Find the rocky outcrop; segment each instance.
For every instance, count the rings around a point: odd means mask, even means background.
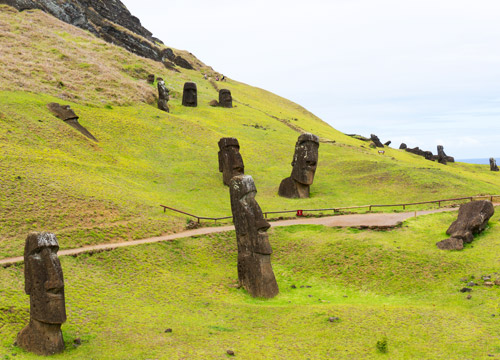
[[[158,61],[166,60],[165,50],[160,48],[161,41],[153,37],[151,32],[142,26],[139,19],[131,14],[122,2],[117,0],[1,0],[0,4],[7,4],[21,11],[32,9],[39,9],[52,15],[60,20],[88,31],[108,42],[118,45],[138,55]],[[175,59],[174,63],[184,68],[193,69],[192,65],[186,60],[176,55],[169,49]]]
[[[458,214],[457,220],[452,223],[446,232],[451,237],[436,243],[438,248],[445,250],[459,250],[463,249],[463,244],[472,242],[474,235],[480,233],[487,227],[488,221],[494,214],[494,209],[493,205],[490,201],[483,200],[479,201],[474,201],[460,206]]]

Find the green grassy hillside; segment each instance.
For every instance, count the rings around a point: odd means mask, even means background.
[[[95,243],[134,239],[180,230],[187,220],[172,213],[164,216],[158,204],[164,204],[205,216],[230,215],[229,194],[218,171],[217,142],[221,137],[233,136],[239,139],[246,172],[254,177],[259,194],[257,199],[265,211],[427,200],[483,193],[497,193],[500,177],[485,166],[460,164],[441,165],[402,151],[387,148],[385,155],[380,155],[365,143],[342,134],[300,106],[268,92],[230,79],[224,83],[204,80],[202,74],[215,75],[214,71],[191,57],[198,70],[168,70],[159,63],[138,57],[39,11],[17,12],[6,6],[0,6],[0,36],[2,43],[0,58],[0,195],[0,256],[21,255],[23,240],[29,230],[44,229],[57,232],[63,248]],[[298,131],[312,132],[321,137],[319,164],[310,200],[290,200],[277,197],[279,182],[291,173],[290,164]],[[69,104],[80,117],[80,122],[99,139],[99,143],[92,142],[53,116],[45,106],[50,102]],[[148,73],[163,77],[172,94],[170,115],[156,109],[156,87],[145,82]],[[198,83],[199,105],[196,109],[181,107],[182,87],[185,80]],[[216,86],[231,89],[236,107],[228,109],[210,107],[207,102],[218,97]]]
[[[273,265],[281,293],[272,300],[253,299],[242,289],[237,289],[235,232],[122,249],[96,254],[61,258],[65,279],[68,320],[62,327],[67,346],[65,353],[50,358],[58,359],[225,359],[227,349],[234,350],[237,359],[484,359],[500,357],[498,334],[500,330],[499,286],[485,287],[481,276],[492,275],[492,281],[500,278],[498,270],[500,238],[499,215],[490,220],[491,227],[461,252],[446,252],[437,249],[434,243],[445,237],[444,231],[456,215],[452,213],[440,213],[409,220],[404,227],[388,232],[334,229],[317,226],[299,226],[270,229],[270,240],[274,250]],[[37,359],[12,345],[17,333],[28,321],[29,299],[23,292],[23,270],[21,265],[0,270],[0,359]],[[463,280],[476,282],[479,286],[472,286],[471,299],[459,290],[467,285]],[[387,354],[381,353],[376,346],[387,339]],[[72,345],[75,338],[83,340],[78,348]],[[329,317],[339,317],[331,323]],[[170,327],[173,333],[164,333]]]

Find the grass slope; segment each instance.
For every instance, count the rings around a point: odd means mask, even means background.
[[[218,139],[231,135],[239,139],[247,173],[254,177],[259,193],[259,202],[265,211],[423,200],[485,193],[497,193],[500,177],[481,165],[452,164],[444,166],[401,151],[387,148],[383,157],[363,142],[346,136],[331,127],[300,106],[268,92],[230,79],[224,83],[204,80],[202,74],[215,75],[214,71],[187,53],[183,54],[197,64],[196,71],[166,69],[161,64],[136,56],[39,11],[19,12],[0,4],[0,39],[2,43],[0,58],[0,215],[0,257],[20,255],[27,231],[44,229],[57,232],[62,248],[140,238],[181,230],[187,219],[172,214],[164,215],[159,207],[161,203],[204,216],[224,216],[230,214],[228,188],[223,186],[217,163]],[[321,137],[319,164],[310,199],[298,201],[278,197],[277,189],[281,180],[290,175],[293,150],[299,131],[310,131]],[[99,139],[98,143],[92,142],[53,116],[45,106],[50,102],[69,104],[80,117],[79,121]],[[149,72],[163,77],[171,90],[170,115],[160,111],[155,106],[156,88],[144,81]],[[199,108],[187,108],[180,106],[184,81],[194,81],[198,84]],[[235,106],[232,110],[207,106],[209,101],[218,97],[216,86],[231,89]]]
[[[97,254],[61,258],[65,278],[68,320],[63,329],[67,348],[64,354],[56,355],[53,359],[226,359],[226,350],[232,349],[240,359],[379,359],[484,359],[500,356],[498,334],[500,330],[499,287],[484,287],[480,276],[492,274],[492,280],[499,278],[497,249],[500,244],[498,214],[491,219],[490,228],[460,252],[439,251],[433,243],[445,237],[445,229],[457,214],[441,213],[410,220],[401,228],[388,232],[380,232],[305,226],[271,229],[270,238],[274,251],[273,266],[280,288],[280,294],[272,300],[253,299],[244,290],[236,288],[236,252],[234,232],[116,250]],[[0,359],[37,359],[13,345],[17,333],[28,321],[29,300],[23,292],[23,267],[19,265],[0,270]],[[477,282],[468,300],[459,290],[467,284],[461,278]],[[388,354],[379,353],[376,343],[387,339]],[[71,344],[76,337],[82,338],[82,345],[76,348]],[[340,321],[328,322],[329,317],[339,317]],[[166,328],[172,328],[173,333],[164,333]]]

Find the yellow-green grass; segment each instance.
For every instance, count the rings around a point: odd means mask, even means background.
[[[0,5],[0,39],[2,43],[0,58],[0,225],[0,257],[21,255],[24,239],[30,230],[47,230],[57,232],[62,248],[148,237],[183,229],[187,218],[171,213],[163,214],[159,205],[163,204],[203,216],[230,216],[229,193],[218,170],[217,143],[220,138],[229,136],[239,138],[246,173],[254,177],[258,191],[258,200],[264,211],[420,201],[498,192],[500,177],[485,166],[462,164],[441,165],[403,151],[387,148],[381,156],[366,143],[344,135],[298,105],[271,93],[229,79],[225,83],[205,81],[202,74],[215,72],[197,61],[197,70],[168,70],[161,64],[134,55],[94,37],[89,33],[56,20],[40,11],[18,12],[9,7]],[[320,136],[319,163],[310,199],[293,200],[277,197],[280,180],[290,175],[294,145],[300,131],[310,131]],[[94,143],[52,115],[45,106],[49,101],[70,105],[80,117],[79,122],[100,140]],[[163,77],[171,91],[170,114],[158,110],[155,104],[156,88],[145,81],[149,72]],[[185,80],[198,83],[198,108],[186,108],[181,105],[182,89]],[[236,107],[229,109],[209,107],[208,102],[219,97],[215,87],[231,89]],[[182,52],[184,56],[196,61],[188,52]]]
[[[60,258],[64,269],[68,322],[62,326],[67,348],[65,353],[52,358],[77,359],[139,359],[226,358],[226,350],[232,349],[240,359],[342,359],[363,358],[420,359],[486,359],[490,355],[500,356],[498,336],[500,329],[499,286],[485,287],[480,276],[492,274],[492,281],[498,277],[498,248],[500,240],[497,214],[490,221],[490,227],[461,252],[438,251],[435,242],[445,238],[445,230],[457,214],[441,213],[410,220],[402,227],[389,232],[364,231],[313,226],[299,226],[270,229],[270,238],[274,251],[272,262],[281,293],[272,300],[253,299],[242,289],[237,288],[235,232],[186,239],[95,254]],[[17,333],[28,321],[29,298],[23,292],[23,266],[19,265],[0,270],[0,355],[5,359],[36,359],[13,345]],[[458,290],[467,285],[463,278],[481,285],[472,287],[471,300]],[[377,342],[387,338],[387,355],[377,351]],[[83,340],[78,348],[72,345],[75,338]],[[340,317],[339,321],[329,322],[329,317]],[[170,327],[173,333],[164,333]]]

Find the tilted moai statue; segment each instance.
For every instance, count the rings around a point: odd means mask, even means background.
[[[240,175],[232,178],[230,185],[230,192],[231,206],[236,233],[238,250],[238,274],[239,284],[247,290],[251,296],[256,297],[271,298],[275,296],[279,293],[278,287],[272,267],[270,258],[272,251],[268,238],[267,230],[271,226],[264,218],[260,207],[256,201],[255,196],[257,191],[252,177],[248,175]]]
[[[490,164],[490,170],[493,171],[499,171],[499,169],[496,163],[496,160],[494,158],[490,158],[489,160]]]
[[[313,182],[314,177],[317,166],[318,158],[319,139],[316,135],[309,133],[300,135],[295,146],[295,151],[292,163],[293,169],[290,177],[283,179],[279,188],[279,195],[283,197],[292,198],[308,198],[310,194],[310,186]]]
[[[221,89],[219,92],[219,106],[227,108],[232,108],[232,96],[230,90],[226,89]]]
[[[64,351],[64,343],[61,330],[61,326],[66,320],[63,272],[57,253],[59,246],[55,235],[47,232],[38,233],[34,232],[28,235],[25,245],[24,256],[25,291],[30,297],[30,323],[20,331],[17,337],[17,345],[26,350],[41,355],[50,355]]]
[[[197,107],[197,88],[196,83],[192,82],[187,82],[184,84],[183,95],[182,104],[183,106],[192,107]]]
[[[157,84],[159,97],[158,100],[158,107],[159,109],[164,111],[169,112],[168,102],[169,100],[169,91],[166,87],[165,83],[163,80],[159,80]]]
[[[231,179],[235,176],[244,174],[244,165],[242,157],[239,151],[240,147],[237,138],[221,138],[218,143],[220,151],[218,153],[219,167],[219,171],[223,173],[223,183],[229,186]]]
[[[438,162],[445,165],[447,164],[447,156],[444,151],[444,147],[442,145],[438,145],[437,148],[437,153],[438,151],[437,158]]]

